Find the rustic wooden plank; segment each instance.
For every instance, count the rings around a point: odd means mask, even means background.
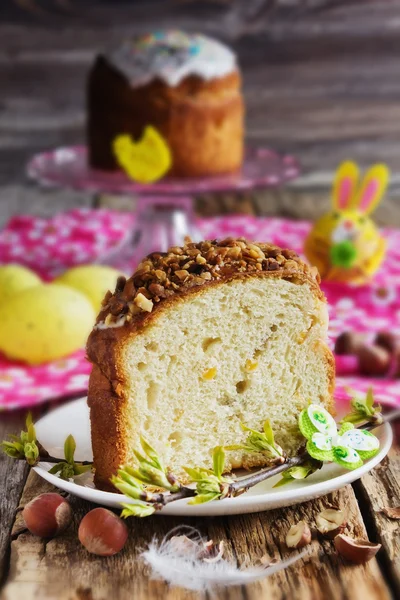
[[[202,0],[188,4],[172,1],[152,0],[151,4],[152,12],[157,15],[160,22],[182,26],[182,20],[194,30],[199,17],[207,21],[209,26],[214,25],[214,30],[218,29],[217,19],[221,22],[224,18],[230,34],[240,34],[264,31],[267,26],[279,35],[290,32],[290,37],[321,36],[321,30],[324,34],[336,35],[340,33],[354,37],[353,21],[357,21],[359,36],[366,32],[377,31],[384,33],[392,31],[397,25],[393,20],[397,7],[389,0],[376,1],[372,0],[345,2],[341,0],[296,0],[289,3],[284,0],[264,0],[265,9],[260,9],[261,1],[257,0],[212,3]],[[130,2],[119,1],[99,2],[99,0],[74,0],[70,17],[62,11],[54,10],[55,0],[4,0],[3,17],[11,22],[60,24],[66,22],[87,23],[88,16],[94,25],[106,27],[124,19],[133,23],[150,18],[148,8],[150,0]],[[28,10],[24,11],[15,7],[16,2],[44,9],[40,11]]]
[[[127,600],[133,597],[137,600],[203,600],[205,596],[175,589],[168,589],[165,583],[149,579],[149,571],[138,558],[140,549],[145,547],[155,535],[160,538],[178,524],[188,524],[198,528],[202,534],[212,539],[225,541],[227,555],[238,563],[253,562],[265,554],[273,558],[288,557],[292,551],[287,550],[284,543],[285,535],[291,524],[305,518],[312,526],[316,514],[326,506],[345,508],[349,511],[349,535],[367,537],[367,535],[353,490],[349,487],[323,498],[294,507],[257,514],[213,519],[186,519],[159,517],[141,520],[129,519],[130,536],[126,548],[117,556],[104,559],[88,555],[78,542],[76,533],[80,519],[92,505],[73,498],[74,522],[66,533],[58,539],[45,542],[26,533],[20,533],[12,543],[10,575],[4,591],[5,600],[34,599],[34,594],[44,600],[55,596],[59,600],[90,598],[96,600],[112,597],[116,600]],[[307,557],[287,570],[262,581],[242,588],[231,588],[221,591],[218,596],[222,600],[257,600],[264,598],[275,600],[317,600],[321,599],[384,600],[391,597],[375,559],[364,566],[350,566],[337,556],[332,543],[316,536],[308,548]],[[49,486],[31,472],[21,501],[22,505],[36,495],[48,490]],[[21,531],[21,515],[15,522],[15,532]]]
[[[28,467],[23,463],[17,463],[0,451],[0,529],[0,586],[4,576],[7,574],[10,544],[10,536],[20,498],[22,494],[26,477],[28,473]],[[23,424],[23,418],[21,414],[3,414],[0,418],[0,441],[7,438],[8,433],[17,433]]]
[[[389,507],[400,507],[400,448],[397,446],[392,449],[390,457],[386,459],[375,469],[362,478],[355,486],[356,493],[362,510],[363,516],[369,530],[382,544],[383,548],[379,555],[380,563],[394,592],[394,597],[400,597],[400,521],[390,519],[382,512],[382,508]]]

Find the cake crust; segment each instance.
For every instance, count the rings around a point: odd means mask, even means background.
[[[96,61],[89,75],[87,90],[87,132],[90,164],[94,168],[105,170],[116,170],[120,168],[112,150],[113,141],[118,135],[129,134],[136,140],[140,139],[146,126],[151,124],[164,136],[171,150],[173,161],[169,176],[193,177],[233,172],[239,169],[243,161],[244,105],[240,91],[241,79],[238,69],[220,78],[205,80],[196,75],[189,75],[173,88],[159,78],[139,87],[132,87],[124,76],[101,55]]]
[[[130,279],[120,278],[114,294],[108,293],[105,298],[96,325],[89,338],[87,348],[88,359],[94,364],[89,383],[88,403],[91,411],[92,441],[96,467],[95,484],[102,489],[113,489],[109,481],[126,454],[123,414],[124,404],[127,400],[124,395],[124,367],[121,361],[122,349],[133,337],[141,334],[167,310],[174,309],[190,296],[207,293],[208,288],[222,285],[230,281],[251,278],[263,278],[284,279],[300,285],[309,285],[314,295],[322,301],[326,301],[319,285],[319,276],[317,270],[303,262],[296,253],[269,244],[251,243],[243,239],[228,238],[221,241],[213,240],[197,244],[189,242],[182,248],[173,248],[167,253],[154,253],[144,260]],[[328,347],[324,346],[323,351],[328,373],[330,402],[327,408],[334,414],[333,395],[335,372],[334,358]],[[264,466],[266,462],[255,457],[246,457],[240,466],[245,467]]]

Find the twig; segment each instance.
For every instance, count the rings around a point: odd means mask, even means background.
[[[263,469],[253,474],[249,475],[229,484],[228,498],[240,495],[256,485],[286,471],[292,467],[301,465],[312,457],[305,451],[302,454],[292,457],[286,459],[284,463]],[[195,496],[195,490],[182,485],[182,487],[178,492],[170,493],[160,493],[152,496],[151,503],[157,504],[159,509],[170,503],[181,499]],[[378,423],[372,423],[368,425],[359,425],[358,428],[370,429],[374,429],[385,423],[392,422],[400,418],[400,409],[382,416],[382,422]]]
[[[276,466],[260,470],[253,474],[242,478],[230,484],[229,490],[230,490],[229,496],[236,496],[247,491],[247,490],[261,482],[266,480],[287,470],[292,467],[301,465],[310,457],[306,452],[298,456],[287,458],[285,462]]]
[[[294,466],[298,466],[304,463],[312,457],[305,451],[303,454],[289,458],[283,464],[270,468],[264,469],[252,475],[243,478],[231,484],[230,488],[233,496],[246,491],[257,484],[283,472]],[[392,422],[400,418],[400,409],[399,409],[382,416],[382,421],[379,423],[371,423],[367,425],[359,425],[358,428],[370,429],[374,429],[385,423]]]
[[[59,458],[54,457],[50,455],[44,455],[40,454],[39,459],[40,462],[47,462],[52,464],[56,464],[64,462],[66,462],[65,459]],[[78,465],[85,466],[91,465],[94,464],[90,461],[73,461]]]
[[[37,439],[36,441],[39,451],[39,461],[47,462],[53,464],[57,464],[63,462],[65,462],[65,458],[63,459],[51,456],[43,446]],[[88,466],[94,464],[90,461],[74,461],[74,463],[83,466]]]
[[[298,455],[292,457],[280,456],[281,464],[277,464],[261,470],[235,481],[231,482],[221,480],[220,489],[222,497],[234,497],[239,495],[258,484],[286,471],[291,468],[302,465],[312,458],[303,448]],[[151,493],[144,490],[142,500],[151,504],[158,510],[170,503],[183,499],[194,497],[197,493],[195,489],[182,485],[177,492],[169,492]],[[400,408],[385,415],[378,414],[371,417],[370,422],[366,419],[364,423],[357,426],[360,428],[373,429],[385,423],[392,422],[400,418]],[[43,446],[37,441],[39,449],[39,460],[53,464],[58,464],[66,460],[49,455]],[[92,465],[91,461],[74,461],[75,464],[86,466]],[[173,475],[169,473],[168,477],[171,483],[177,481]],[[26,459],[21,457],[22,461]]]
[[[172,502],[182,499],[196,496],[196,490],[185,486],[182,486],[180,490],[176,492],[172,493],[165,493],[153,494],[151,502],[160,505],[160,508]]]
[[[381,424],[392,422],[398,419],[400,419],[400,409],[397,409],[385,415],[383,415],[383,419]],[[367,428],[369,428],[373,429],[376,425],[372,424],[372,425]]]

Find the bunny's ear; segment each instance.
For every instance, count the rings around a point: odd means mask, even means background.
[[[386,190],[389,180],[390,172],[386,165],[382,164],[376,164],[369,169],[364,178],[359,191],[355,197],[352,206],[352,208],[358,209],[361,213],[370,214],[375,210],[382,198],[382,197]]]
[[[338,168],[336,174],[333,187],[333,206],[335,210],[346,210],[351,204],[359,178],[359,171],[357,166],[354,162],[346,161],[341,164]]]

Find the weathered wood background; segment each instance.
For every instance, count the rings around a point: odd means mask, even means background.
[[[400,161],[400,3],[392,0],[378,0],[346,2],[339,0],[298,0],[209,2],[64,0],[1,0],[0,16],[0,224],[19,211],[47,214],[72,206],[92,203],[91,196],[70,192],[41,190],[24,179],[24,166],[32,153],[47,148],[84,141],[84,89],[86,72],[97,51],[111,41],[115,41],[132,32],[162,26],[204,31],[223,38],[237,49],[244,74],[244,88],[248,110],[247,137],[250,143],[266,144],[299,157],[304,169],[303,177],[281,190],[244,197],[203,198],[197,208],[204,213],[231,211],[313,217],[327,206],[332,173],[341,160],[352,157],[365,166],[379,160],[387,161],[393,172],[391,192],[377,214],[381,223],[400,225],[399,195]]]

